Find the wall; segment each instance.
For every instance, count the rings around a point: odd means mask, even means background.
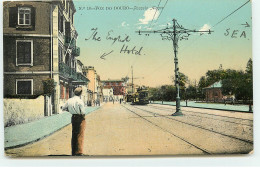
[[[206,89],[206,101],[222,102],[223,101],[223,97],[222,93],[221,88],[209,88],[211,89]]]
[[[34,2],[30,1],[22,2],[16,1],[16,2],[9,3],[11,2],[5,2],[4,1],[3,16],[5,16],[5,20],[3,20],[3,30],[4,34],[9,34],[13,33],[18,34],[34,34],[49,35],[50,33],[49,25],[50,7],[50,3],[48,2]],[[14,27],[9,27],[9,8],[15,7],[18,5],[24,5],[33,6],[35,9],[35,29],[31,30],[16,30],[16,28]]]
[[[95,92],[95,73],[94,69],[88,69],[87,72],[87,77],[90,81],[88,85],[88,89],[94,92]]]
[[[35,71],[50,71],[50,38],[29,37],[14,37],[4,36],[3,42],[4,58],[4,71],[7,72],[22,71],[20,72]],[[16,66],[16,40],[32,40],[33,42],[33,66],[20,66]]]
[[[38,98],[34,99],[4,99],[4,123],[5,127],[7,126],[21,124],[36,120],[44,117],[44,96],[39,96]]]
[[[33,95],[39,95],[43,94],[43,80],[50,78],[50,75],[28,74],[27,75],[21,74],[22,75],[16,74],[18,75],[12,74],[5,74],[4,77],[4,96],[16,95],[16,79],[33,79]]]

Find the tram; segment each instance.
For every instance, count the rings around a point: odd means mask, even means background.
[[[134,93],[132,97],[132,104],[134,104],[145,105],[149,103],[148,92],[149,91],[145,88],[141,87],[142,88],[138,88],[137,90],[138,91]]]
[[[126,97],[126,102],[132,102],[132,94],[127,94]]]

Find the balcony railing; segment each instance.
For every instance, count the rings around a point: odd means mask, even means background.
[[[66,36],[64,37],[65,41],[65,46],[71,48],[77,47],[76,46],[76,42],[75,38],[69,37],[70,36]]]
[[[71,74],[71,68],[67,65],[64,63],[59,63],[59,71],[65,78],[69,78]]]
[[[78,73],[77,74],[77,79],[80,81],[84,82],[88,82],[89,80],[85,77],[87,76],[82,75],[84,74]]]
[[[80,47],[75,46],[72,51],[73,55],[76,56],[80,56]]]
[[[75,80],[76,82],[77,78],[77,74],[75,70],[73,69],[71,69],[71,74],[69,78],[72,80]]]
[[[83,83],[87,83],[89,81],[83,74],[79,73],[77,73],[74,69],[69,67],[69,66],[64,63],[59,63],[59,71],[62,76],[71,80],[71,81]]]

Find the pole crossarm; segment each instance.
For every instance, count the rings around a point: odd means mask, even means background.
[[[203,34],[206,33],[210,34],[215,31],[213,31],[209,29],[210,30],[203,30],[205,31],[199,30],[195,30],[187,29],[181,26],[180,27],[176,26],[175,28],[177,29],[174,29],[174,27],[169,27],[162,29],[158,30],[144,31],[138,30],[140,31],[134,31],[140,35],[142,35],[143,32],[146,36],[149,36],[151,34],[157,34],[155,33],[161,34],[165,34],[170,35],[171,38],[173,38],[173,34],[179,35],[186,34],[187,36],[187,37],[191,35],[190,33],[199,33]]]
[[[162,31],[162,30],[146,31],[144,31],[138,30],[140,31],[135,31],[135,32],[140,34],[138,35],[143,35],[140,33],[163,33],[165,34],[170,33],[174,33],[174,31],[170,31],[166,30]],[[187,30],[176,31],[177,34],[179,34],[193,32],[207,33],[211,34],[211,32],[215,32],[210,30],[206,31],[191,30],[185,29]]]
[[[140,35],[144,34],[147,36],[149,36],[151,34],[155,34],[159,33],[162,38],[162,40],[166,40],[174,42],[173,43],[174,56],[175,70],[175,76],[176,96],[176,111],[173,115],[172,113],[173,116],[178,116],[183,115],[181,111],[180,100],[181,100],[180,95],[180,80],[178,62],[178,55],[177,57],[178,51],[178,41],[184,40],[188,40],[188,38],[191,34],[192,33],[200,33],[201,35],[205,33],[212,34],[210,33],[215,32],[210,30],[210,29],[206,31],[200,30],[193,30],[184,28],[183,26],[178,23],[176,19],[173,19],[173,25],[172,27],[168,27],[168,25],[166,28],[158,30],[142,31],[140,30],[135,32],[138,33]]]

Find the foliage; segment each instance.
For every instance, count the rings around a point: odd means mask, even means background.
[[[222,80],[222,92],[224,95],[228,95],[230,94],[235,95],[236,99],[246,101],[252,100],[253,98],[253,76],[252,63],[252,59],[249,59],[246,69],[243,73],[243,71],[229,70],[231,69],[227,70],[225,79]]]
[[[150,101],[151,100],[156,100],[173,101],[175,99],[176,95],[176,90],[175,86],[171,85],[163,85],[163,86],[155,88],[149,88],[148,92],[149,92]]]
[[[183,73],[179,72],[179,83],[180,89],[184,89],[186,84],[187,84],[188,80],[188,77]],[[175,76],[172,76],[172,79],[175,84]]]
[[[191,85],[189,85],[188,88],[187,87],[185,94],[186,92],[185,97],[184,99],[186,100],[187,99],[196,99],[197,97],[198,92],[197,94],[197,88],[195,86]]]
[[[50,79],[43,80],[43,83],[44,95],[50,96],[54,91],[55,86],[54,81],[55,80],[48,78]]]
[[[216,70],[208,70],[206,74],[200,78],[198,86],[189,84],[186,89],[185,87],[188,83],[188,78],[184,73],[179,73],[180,85],[180,97],[183,99],[201,99],[201,100],[205,99],[205,95],[204,88],[208,87],[216,82],[221,81],[222,85],[222,91],[223,95],[235,95],[236,99],[246,101],[253,99],[253,76],[252,63],[253,65],[252,59],[249,59],[247,66],[245,71],[240,70],[228,69],[222,69],[222,67]],[[154,88],[149,89],[150,100],[160,100],[171,101],[175,100],[176,96],[176,90],[175,86],[171,85],[165,85],[160,87]],[[175,83],[175,77],[172,77],[172,78]]]

